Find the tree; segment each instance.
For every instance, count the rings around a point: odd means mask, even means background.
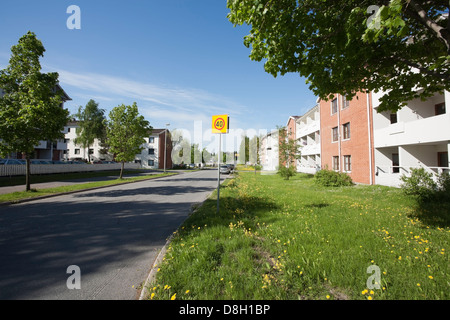
[[[119,180],[123,178],[124,164],[125,162],[134,160],[136,155],[137,154],[141,153],[145,139],[143,139],[151,134],[152,128],[147,120],[146,121],[142,115],[139,115],[137,103],[135,101],[132,106],[126,106],[123,104],[112,109],[112,110],[109,114],[109,120],[105,121],[106,131],[108,143],[110,147],[110,152],[114,154],[116,160],[122,163]]]
[[[298,141],[287,137],[287,133],[285,127],[278,128],[279,134],[279,166],[278,173],[287,180],[292,176],[296,175],[296,160],[300,159],[301,155],[300,148],[302,148],[298,145]]]
[[[353,98],[357,92],[378,91],[387,92],[380,100],[379,112],[386,110],[397,111],[405,102],[415,98],[425,99],[437,92],[450,89],[450,20],[448,15],[450,4],[448,0],[423,1],[419,0],[381,0],[375,1],[380,6],[374,6],[371,0],[228,0],[227,5],[230,10],[228,18],[235,26],[245,24],[251,25],[251,32],[244,39],[244,44],[251,49],[250,59],[257,61],[265,60],[265,71],[275,76],[292,72],[297,73],[306,78],[313,93],[325,100],[337,93]]]
[[[45,49],[42,43],[33,32],[30,31],[19,39],[18,44],[11,48],[12,54],[6,69],[0,71],[0,87],[4,93],[0,101],[0,153],[4,156],[14,152],[20,152],[24,154],[26,159],[26,191],[30,191],[30,159],[34,153],[35,146],[39,145],[40,141],[45,140],[51,141],[64,138],[63,130],[69,119],[69,112],[61,107],[62,93],[58,83],[58,73],[41,73],[40,57],[44,55]]]
[[[91,99],[87,104],[85,108],[80,106],[76,115],[75,116],[79,121],[79,129],[77,132],[77,136],[73,143],[82,146],[84,150],[88,149],[93,144],[95,139],[103,139],[105,134],[105,123],[104,125],[105,115],[104,117],[105,110],[98,108],[98,103]]]

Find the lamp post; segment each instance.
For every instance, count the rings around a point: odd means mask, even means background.
[[[164,153],[164,173],[166,173],[166,153],[167,137],[167,127],[170,126],[170,123],[167,123],[166,125],[165,134],[165,138]]]

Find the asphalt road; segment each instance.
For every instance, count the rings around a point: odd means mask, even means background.
[[[217,186],[217,170],[204,170],[154,180],[146,181],[38,200],[21,204],[0,207],[0,299],[62,299],[66,300],[79,299],[124,300],[137,299],[140,293],[139,288],[146,279],[154,260],[168,238],[187,217],[193,204],[202,202]],[[68,278],[76,274],[67,273],[67,268],[73,264],[79,267],[81,289],[69,289],[67,285]]]

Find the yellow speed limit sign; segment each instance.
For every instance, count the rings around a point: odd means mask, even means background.
[[[228,133],[229,125],[229,119],[228,115],[216,115],[212,117],[212,133]]]

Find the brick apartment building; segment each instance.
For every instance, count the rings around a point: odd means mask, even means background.
[[[328,101],[320,100],[321,156],[321,167],[333,170],[348,173],[354,182],[365,184],[374,184],[374,178],[373,128],[373,117],[371,103],[371,93],[357,93],[357,95],[350,101],[343,96],[338,94],[332,99]]]

